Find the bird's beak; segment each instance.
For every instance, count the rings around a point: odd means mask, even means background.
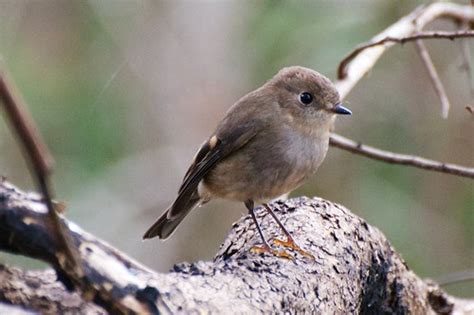
[[[344,115],[350,115],[353,113],[350,110],[343,106],[340,103],[336,105],[330,110],[334,113]]]

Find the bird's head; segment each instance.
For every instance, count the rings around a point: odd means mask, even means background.
[[[283,113],[291,119],[303,124],[315,124],[320,126],[330,124],[336,115],[350,115],[351,111],[342,105],[339,94],[334,85],[328,78],[311,69],[298,66],[294,66],[281,69],[268,83],[276,96]]]

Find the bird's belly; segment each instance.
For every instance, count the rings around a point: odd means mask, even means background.
[[[257,201],[264,201],[272,199],[289,192],[301,185],[306,179],[314,173],[324,158],[327,148],[314,146],[314,142],[308,142],[306,147],[295,148],[290,145],[283,155],[281,150],[267,146],[266,150],[257,150],[252,146],[247,147],[237,154],[223,160],[204,178],[203,185],[205,189],[211,196],[240,201],[252,200]],[[256,144],[255,148],[263,148]],[[298,141],[300,146],[305,144]]]

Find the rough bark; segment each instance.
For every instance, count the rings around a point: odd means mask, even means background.
[[[178,264],[167,274],[153,272],[97,238],[85,232],[71,222],[65,221],[79,250],[86,277],[72,280],[57,261],[64,256],[50,224],[44,204],[37,195],[24,193],[4,181],[0,186],[0,249],[46,261],[56,269],[59,280],[66,285],[53,281],[53,272],[25,272],[4,268],[0,274],[6,281],[1,281],[0,301],[21,305],[36,311],[47,311],[53,308],[66,312],[70,300],[70,312],[86,306],[92,314],[103,311],[84,301],[92,301],[112,313],[172,313],[187,312],[251,313],[258,312],[359,313],[370,314],[391,313],[398,314],[415,313],[419,314],[464,312],[474,307],[474,301],[462,301],[446,295],[436,284],[423,281],[412,272],[391,246],[382,233],[340,205],[318,198],[299,198],[271,204],[277,214],[293,234],[300,245],[316,257],[312,260],[290,250],[295,259],[290,260],[267,254],[253,254],[250,249],[260,241],[250,217],[245,216],[234,225],[213,261]],[[278,227],[262,209],[258,212],[265,235],[272,238],[278,237]],[[66,287],[73,288],[75,283],[89,283],[81,296],[67,292]],[[37,290],[31,289],[30,277],[35,279]],[[43,305],[41,299],[53,301],[54,305]]]
[[[57,280],[56,273],[50,269],[42,271],[24,271],[20,269],[8,267],[0,265],[0,301],[9,302],[11,307],[16,306],[23,306],[23,309],[16,308],[17,314],[22,314],[21,311],[25,314],[34,314],[24,309],[26,308],[44,313],[53,314],[70,314],[74,313],[93,314],[108,314],[105,310],[92,303],[85,302],[79,294],[74,292],[68,292],[63,284]],[[0,314],[12,314],[13,310],[9,309],[2,309],[0,306]]]

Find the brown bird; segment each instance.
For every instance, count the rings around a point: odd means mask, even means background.
[[[263,234],[254,212],[255,203],[261,203],[276,221],[287,237],[287,241],[279,244],[304,252],[295,243],[290,234],[271,209],[265,202],[292,191],[303,183],[317,170],[327,153],[330,133],[336,114],[350,115],[350,111],[341,105],[338,92],[329,79],[313,70],[298,66],[293,66],[281,70],[270,80],[261,87],[244,96],[230,108],[211,136],[203,143],[185,175],[176,199],[173,203],[149,229],[144,235],[144,240],[157,236],[162,239],[169,237],[186,215],[195,207],[203,204],[214,198],[221,198],[239,201],[244,203],[252,217],[263,242],[260,251],[267,251],[277,254],[281,253],[272,249]]]

